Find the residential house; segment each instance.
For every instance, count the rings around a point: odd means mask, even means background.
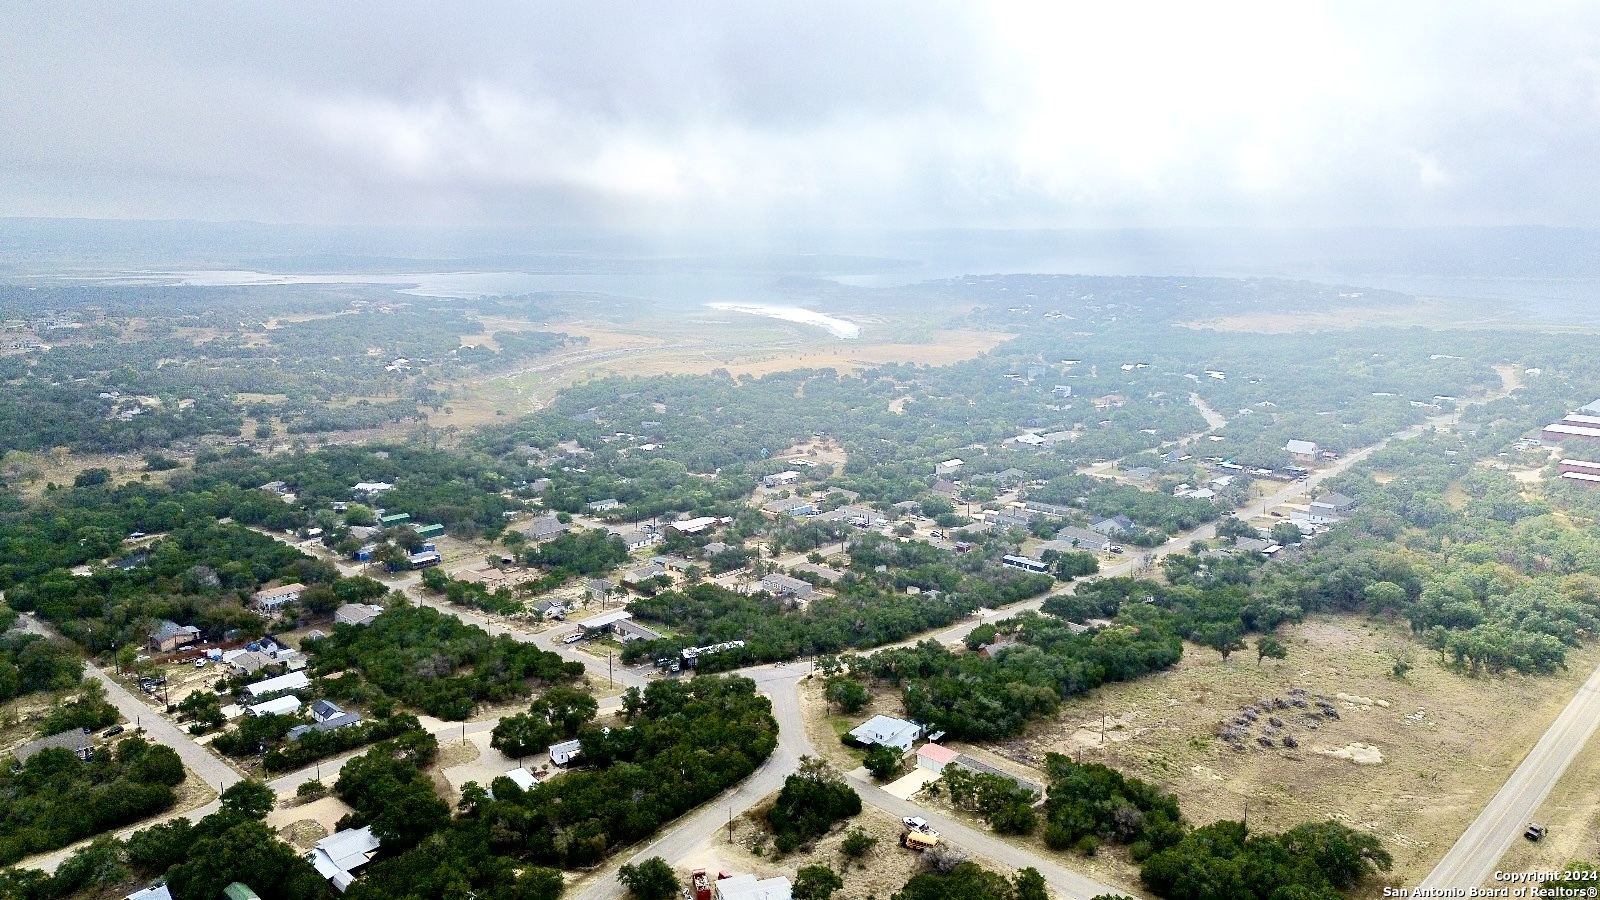
[[[793,517],[807,517],[817,514],[815,504],[811,501],[798,498],[785,498],[768,501],[762,508],[765,513],[778,517],[786,516]]]
[[[165,883],[160,883],[150,887],[142,889],[126,895],[125,900],[173,900],[170,890]]]
[[[666,568],[658,563],[651,562],[643,566],[625,572],[621,578],[623,584],[631,587],[650,579],[667,574]]]
[[[931,492],[949,498],[953,498],[958,493],[959,489],[955,483],[943,478],[936,478],[931,488]]]
[[[291,740],[298,740],[307,733],[317,733],[331,731],[350,726],[360,725],[363,720],[359,714],[346,712],[315,723],[296,726],[287,731],[287,737]]]
[[[621,502],[614,498],[610,498],[587,503],[587,508],[592,512],[604,512],[615,509],[621,506]]]
[[[754,874],[742,874],[725,878],[719,877],[713,884],[713,900],[793,900],[793,886],[788,878],[782,875],[759,880]]]
[[[793,567],[791,571],[808,573],[827,583],[832,584],[842,579],[845,573],[824,565],[812,563],[803,563]]]
[[[1029,529],[1036,515],[1025,510],[1012,510],[993,512],[988,515],[987,520],[990,524],[1000,528],[1015,528]]]
[[[360,626],[367,625],[384,612],[384,607],[374,604],[352,604],[348,603],[340,606],[335,613],[335,624],[342,624]]]
[[[697,563],[679,556],[651,556],[650,561],[661,565],[670,571],[681,573],[685,573],[689,570],[696,567]]]
[[[867,746],[887,746],[905,753],[910,751],[914,743],[922,734],[921,726],[909,721],[882,715],[876,715],[848,733],[857,743]]]
[[[286,674],[263,680],[246,686],[245,691],[250,698],[255,699],[287,691],[302,689],[310,687],[310,681],[304,672],[291,672]]]
[[[225,663],[241,675],[252,675],[277,662],[275,658],[269,654],[261,651],[253,651],[245,650],[230,655],[226,655]]]
[[[632,614],[622,609],[609,611],[576,623],[579,630],[588,636],[592,636],[613,631],[615,624],[632,618]]]
[[[624,530],[612,530],[610,533],[621,538],[630,551],[640,550],[661,542],[663,538],[659,533],[639,528],[632,528]]]
[[[560,521],[555,515],[547,515],[533,519],[518,529],[529,540],[537,543],[554,539],[562,535],[568,530],[568,526]]]
[[[1049,571],[1049,567],[1041,561],[1024,556],[1016,555],[1005,555],[1002,559],[1002,566],[1014,568],[1033,573],[1044,573]]]
[[[953,458],[936,464],[934,474],[940,476],[950,475],[959,471],[964,465],[964,461],[958,458]]]
[[[758,584],[758,589],[766,592],[776,597],[793,597],[799,600],[809,600],[815,596],[815,588],[809,583],[783,574],[773,573],[763,577]]]
[[[324,699],[320,699],[313,702],[308,711],[317,722],[324,722],[335,717],[344,715],[345,711],[334,702]]]
[[[1030,512],[1059,517],[1068,517],[1074,513],[1073,507],[1036,501],[1026,501],[1023,505],[1024,509]]]
[[[150,635],[149,648],[158,652],[169,652],[198,641],[200,636],[200,631],[197,627],[185,625],[181,626],[169,620],[162,620]]]
[[[581,740],[574,739],[548,746],[548,753],[551,763],[559,767],[566,767],[581,754]]]
[[[719,541],[715,541],[705,544],[702,550],[705,556],[709,557],[726,551],[730,549],[732,545]]]
[[[1017,436],[1013,439],[1016,444],[1021,446],[1037,448],[1042,447],[1047,444],[1046,438],[1037,433],[1029,432]]]
[[[764,487],[771,489],[787,485],[795,484],[800,480],[800,475],[797,471],[790,470],[768,475],[763,477],[762,482]]]
[[[692,518],[673,522],[667,525],[682,534],[696,534],[707,530],[718,524],[721,520],[715,517],[707,517]]]
[[[589,599],[604,600],[618,587],[614,582],[604,579],[595,579],[589,581],[586,586],[586,592]]]
[[[529,605],[530,610],[540,615],[559,619],[563,618],[568,608],[562,600],[548,597],[533,601]]]
[[[381,482],[359,482],[352,487],[353,494],[360,494],[370,496],[394,489],[394,485],[389,483]]]
[[[1109,550],[1112,545],[1111,539],[1102,533],[1074,526],[1067,526],[1057,531],[1056,540],[1067,543],[1075,549],[1096,552],[1104,552]]]
[[[381,846],[381,840],[372,833],[371,825],[358,829],[349,829],[338,832],[317,842],[307,857],[317,872],[342,893],[355,881],[355,870],[371,861]]]
[[[1319,448],[1315,442],[1295,439],[1287,442],[1284,448],[1291,456],[1300,461],[1311,461],[1316,458]]]
[[[292,694],[286,694],[266,701],[249,706],[245,708],[246,715],[258,717],[268,715],[289,715],[298,711],[302,705],[300,700]]]
[[[297,582],[289,584],[261,590],[254,595],[253,604],[258,611],[271,612],[279,610],[283,607],[298,600],[307,587]]]
[[[620,642],[627,643],[638,640],[660,640],[663,635],[630,619],[621,619],[612,623],[611,630],[617,637]]]
[[[1101,519],[1091,524],[1091,529],[1108,537],[1114,537],[1118,534],[1132,531],[1135,526],[1134,522],[1126,516],[1120,515]]]
[[[92,744],[88,735],[79,727],[24,743],[13,752],[17,763],[25,763],[29,758],[46,749],[63,749],[71,751],[81,760],[88,761],[92,755]]]
[[[1323,495],[1314,499],[1310,505],[1311,512],[1332,518],[1345,516],[1352,512],[1356,504],[1354,498],[1335,492]]]
[[[506,771],[503,775],[525,792],[538,784],[539,780],[535,774],[524,766]]]
[[[843,521],[859,527],[874,527],[886,524],[888,520],[874,510],[868,508],[850,505],[846,505],[821,514],[818,518],[822,521]]]
[[[1236,538],[1233,549],[1243,552],[1264,552],[1268,547],[1272,545],[1270,541],[1257,538]]]

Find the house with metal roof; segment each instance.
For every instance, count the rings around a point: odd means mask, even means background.
[[[290,715],[298,711],[301,706],[301,702],[295,695],[287,694],[245,708],[246,715],[252,716],[281,715]]]
[[[160,652],[168,652],[198,641],[200,636],[200,629],[191,625],[180,625],[169,620],[162,620],[150,635],[149,645],[151,649]]]
[[[245,686],[245,693],[252,698],[258,698],[282,692],[310,687],[310,681],[303,671],[296,671]]]
[[[867,746],[885,746],[905,752],[909,752],[915,742],[922,734],[921,726],[909,721],[882,715],[876,715],[849,732],[850,736],[859,744]]]
[[[63,749],[71,751],[82,760],[88,760],[92,755],[92,744],[88,736],[79,727],[24,743],[13,752],[18,763],[23,763],[41,751],[49,749]]]
[[[317,872],[330,882],[341,893],[347,890],[356,878],[354,871],[372,860],[382,843],[373,833],[370,825],[362,828],[340,831],[317,842],[307,857]]]
[[[784,574],[774,573],[763,577],[758,584],[758,589],[766,592],[776,597],[792,597],[802,600],[810,600],[815,594],[815,588],[809,583]]]
[[[343,604],[335,611],[335,623],[340,624],[363,626],[369,624],[385,611],[383,607],[376,604]]]

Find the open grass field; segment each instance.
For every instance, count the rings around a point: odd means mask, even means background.
[[[1396,648],[1410,645],[1405,628],[1346,617],[1319,616],[1283,630],[1290,657],[1259,664],[1248,650],[1223,663],[1216,652],[1189,646],[1182,661],[1168,672],[1128,684],[1110,686],[1066,705],[1053,723],[993,749],[1018,762],[1038,764],[1049,751],[1109,764],[1175,791],[1188,818],[1197,823],[1247,816],[1252,828],[1277,832],[1302,822],[1332,818],[1377,835],[1394,857],[1393,883],[1415,883],[1445,851],[1524,756],[1600,658],[1592,645],[1569,654],[1569,670],[1553,677],[1469,678],[1440,668],[1434,655],[1415,647],[1415,668],[1402,680],[1391,675]],[[1339,718],[1313,717],[1294,707],[1263,714],[1238,752],[1215,736],[1218,725],[1237,716],[1240,707],[1278,698],[1289,700],[1295,687],[1332,703]],[[1270,715],[1279,716],[1300,747],[1267,749],[1256,743]],[[1596,798],[1575,783],[1564,800],[1580,820],[1593,821]],[[1115,869],[1128,863],[1103,852],[1094,863]]]

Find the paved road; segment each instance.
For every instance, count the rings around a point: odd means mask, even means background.
[[[613,859],[590,886],[574,896],[576,900],[615,900],[624,894],[613,873],[621,865],[659,856],[674,864],[684,859],[734,816],[739,816],[767,796],[780,789],[785,778],[795,771],[802,756],[819,756],[805,728],[798,691],[811,667],[803,664],[757,666],[737,673],[751,678],[772,702],[774,715],[779,727],[779,743],[773,754],[748,780],[678,821],[631,857]],[[851,779],[863,802],[897,817],[922,815],[956,847],[1016,868],[1031,866],[1038,869],[1059,897],[1083,900],[1097,895],[1127,893],[1100,883],[991,835],[939,816],[918,805],[896,798],[869,782]]]
[[[1487,885],[1499,859],[1519,837],[1554,785],[1600,726],[1600,668],[1597,668],[1471,825],[1419,885],[1430,888],[1468,888]]]

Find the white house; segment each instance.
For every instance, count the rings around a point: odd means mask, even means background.
[[[246,714],[250,716],[281,715],[289,715],[298,711],[302,702],[294,695],[288,694],[257,704],[250,706],[245,709]]]
[[[369,624],[376,618],[384,612],[384,607],[374,604],[342,604],[335,613],[335,622],[339,624],[355,625],[360,626]]]
[[[786,471],[768,475],[763,478],[763,486],[769,488],[774,488],[797,483],[800,476],[798,472],[793,470]]]
[[[549,746],[548,751],[551,763],[559,767],[564,767],[568,765],[581,754],[581,740],[574,739]]]
[[[525,767],[518,767],[503,774],[520,788],[525,791],[530,789],[539,783],[537,776]]]
[[[358,829],[340,831],[317,842],[307,857],[317,872],[342,893],[346,891],[355,878],[354,870],[370,862],[381,845],[381,841],[372,833],[371,826]]]
[[[1283,449],[1298,459],[1313,459],[1317,455],[1319,448],[1315,442],[1303,440],[1289,440]]]
[[[305,590],[305,585],[297,582],[290,584],[262,590],[254,594],[254,604],[257,609],[265,611],[277,610],[290,603],[297,601]]]
[[[965,465],[962,459],[955,458],[936,464],[935,471],[935,475],[947,475],[955,473]]]
[[[295,690],[310,687],[310,680],[302,670],[271,678],[246,686],[245,691],[252,699],[281,692]]]
[[[896,749],[904,753],[909,751],[922,732],[921,727],[915,723],[883,715],[876,715],[850,732],[851,737],[860,744],[886,746]]]
[[[792,884],[786,876],[776,876],[766,879],[758,879],[754,874],[742,874],[726,878],[720,878],[714,882],[713,893],[713,900],[792,900]]]

